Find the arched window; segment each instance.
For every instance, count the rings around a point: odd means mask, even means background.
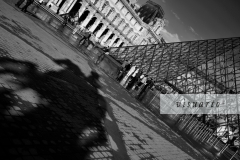
[[[106,16],[107,18],[113,11],[112,7]]]
[[[113,23],[119,16],[120,18],[120,14],[118,14],[120,13],[116,14],[112,21]]]
[[[136,41],[134,40],[138,37],[137,36],[136,34],[133,38],[133,41]]]

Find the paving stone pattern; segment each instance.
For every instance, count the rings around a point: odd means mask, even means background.
[[[12,61],[8,59],[3,62],[1,58],[0,97],[0,121],[1,130],[0,135],[2,140],[0,144],[2,151],[2,157],[7,157],[7,159],[15,159],[20,157],[24,159],[80,159],[86,156],[93,159],[98,158],[112,158],[111,149],[107,139],[106,133],[103,120],[105,111],[105,108],[99,105],[98,99],[101,99],[97,92],[87,83],[82,80],[82,85],[77,86],[48,76],[37,71],[28,68],[29,63]]]
[[[113,91],[107,90],[102,89],[103,91],[99,93],[104,97],[111,107],[114,117],[121,133],[125,144],[127,149],[127,153],[131,159],[161,159],[168,160],[179,159],[183,160],[196,159],[202,160],[206,158],[201,155],[197,150],[192,147],[182,138],[171,130],[168,126],[158,119],[149,111],[140,104],[133,99],[128,99],[122,98],[127,97],[128,93],[121,93],[117,90]],[[104,81],[108,84],[105,85],[110,85],[117,89],[119,88],[108,81]],[[117,97],[122,97],[121,99]]]

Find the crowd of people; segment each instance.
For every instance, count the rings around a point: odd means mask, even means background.
[[[144,96],[149,90],[154,88],[154,82],[152,78],[148,77],[148,75],[143,73],[143,71],[139,68],[126,60],[122,63],[122,64],[121,68],[117,77],[117,81],[120,82],[121,85],[129,91],[133,93],[133,92],[137,93],[136,97],[137,99],[142,100]]]

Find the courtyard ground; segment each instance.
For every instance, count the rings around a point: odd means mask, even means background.
[[[205,159],[201,153],[192,147],[183,139],[149,111],[140,103],[129,95],[118,83],[109,77],[96,66],[92,62],[88,57],[72,46],[63,39],[39,20],[29,14],[23,13],[14,7],[15,0],[5,1],[0,0],[0,135],[1,139],[0,146],[0,153],[1,159],[10,159],[23,160],[32,159],[36,160],[47,159],[89,159],[110,159],[121,160],[134,159],[185,160],[201,160]]]

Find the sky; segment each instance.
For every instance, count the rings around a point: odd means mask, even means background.
[[[240,0],[151,0],[161,5],[165,13],[164,17],[167,21],[166,27],[162,30],[162,34],[166,42],[192,41],[197,40],[212,39],[223,38],[236,37],[240,37]],[[145,3],[148,0],[138,0],[137,3],[141,5]]]

